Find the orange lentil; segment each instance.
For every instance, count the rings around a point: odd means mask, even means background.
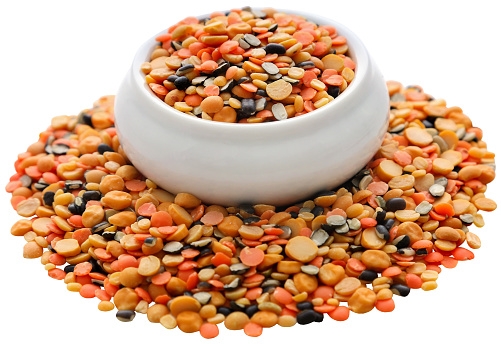
[[[332,305],[325,304],[318,306],[314,306],[313,308],[316,312],[323,313],[329,313],[335,310],[336,306]]]
[[[49,262],[52,263],[57,266],[58,265],[62,265],[66,263],[66,258],[63,256],[56,253],[54,253],[49,256]]]
[[[168,212],[162,211],[158,211],[154,213],[153,213],[150,220],[151,224],[151,226],[156,227],[168,226],[172,226],[173,221],[171,216]]]
[[[82,297],[87,298],[94,298],[96,295],[96,291],[100,289],[100,287],[93,284],[85,284],[80,288],[79,292]]]
[[[143,190],[146,188],[146,184],[144,181],[138,180],[129,180],[125,182],[125,186],[128,190],[138,192]]]
[[[382,271],[381,276],[386,277],[393,277],[398,275],[403,271],[398,267],[394,266],[386,268]]]
[[[230,265],[231,262],[231,258],[221,252],[217,252],[211,259],[212,264],[216,266],[222,265],[223,264]]]
[[[149,303],[153,302],[152,301],[151,297],[147,291],[142,288],[138,287],[137,287],[133,289],[139,297]],[[99,291],[98,289],[96,292],[96,296]]]
[[[317,77],[316,74],[312,71],[311,70],[307,70],[307,72],[306,70],[302,79],[301,79],[304,85],[309,88],[311,83],[311,81],[312,81],[318,78]]]
[[[403,151],[396,151],[393,155],[393,160],[402,166],[410,165],[412,162],[412,157],[407,152]]]
[[[106,291],[102,289],[97,289],[96,288],[95,293],[96,298],[97,298],[102,301],[110,301],[112,297]]]
[[[458,260],[451,257],[445,256],[444,257],[441,262],[442,265],[447,268],[451,269],[456,267],[458,263]]]
[[[431,252],[425,257],[425,261],[431,263],[441,262],[442,261],[444,257],[441,253],[437,252]]]
[[[441,203],[434,205],[434,211],[439,214],[445,216],[451,217],[455,215],[454,209],[452,205],[448,203]]]
[[[258,89],[258,87],[253,84],[247,83],[243,83],[239,85],[245,90],[251,92],[256,92]]]
[[[249,300],[255,300],[259,298],[262,294],[263,291],[262,288],[255,287],[248,290],[245,294],[245,298]],[[279,295],[279,298],[284,299],[280,297],[283,295]],[[274,293],[274,295],[276,299],[276,295]],[[292,300],[292,294],[291,296],[291,302]],[[279,299],[276,300],[280,302]],[[282,303],[286,304],[287,303],[283,302]]]
[[[218,96],[219,94],[219,87],[215,85],[209,85],[204,88],[204,93],[208,96]]]
[[[350,311],[348,307],[344,306],[338,306],[337,308],[327,314],[333,319],[337,321],[344,321],[348,319]]]
[[[240,259],[245,265],[250,266],[256,266],[260,264],[264,259],[265,255],[263,251],[257,248],[251,248],[245,247],[240,253]]]
[[[325,83],[334,86],[340,86],[343,84],[344,78],[340,75],[331,75],[331,76],[325,79]]]
[[[258,337],[262,334],[263,328],[262,326],[256,323],[252,322],[248,322],[248,323],[244,325],[243,329],[245,334],[251,337]]]
[[[76,276],[84,276],[89,274],[93,268],[91,263],[87,262],[83,262],[77,264],[74,269],[73,272]]]
[[[200,221],[204,223],[206,225],[217,225],[223,221],[224,217],[224,216],[221,212],[215,211],[210,211],[201,217]]]
[[[63,270],[56,268],[52,269],[51,268],[48,272],[49,277],[50,277],[57,280],[61,280],[65,278],[66,274]]]
[[[154,204],[150,203],[146,203],[142,205],[141,205],[138,210],[138,214],[142,216],[151,216],[156,212],[156,208]]]
[[[473,252],[465,248],[461,247],[458,247],[451,251],[451,253],[454,258],[460,261],[475,259],[473,258],[475,257]]]
[[[347,262],[347,267],[355,271],[360,272],[364,271],[366,268],[366,266],[359,260],[355,258],[349,258]]]
[[[217,325],[210,323],[206,322],[201,325],[199,330],[202,337],[206,339],[211,339],[217,337],[219,334],[219,330],[217,326]]]
[[[405,280],[408,287],[414,289],[420,289],[423,282],[419,276],[415,274],[411,273],[407,273],[405,277]]]
[[[170,272],[166,271],[164,272],[163,272],[153,276],[151,280],[152,283],[156,285],[165,285],[170,281],[171,277],[172,276]]]
[[[382,312],[390,312],[394,310],[395,308],[395,304],[394,300],[390,298],[390,299],[381,300],[377,300],[375,306],[375,308]]]

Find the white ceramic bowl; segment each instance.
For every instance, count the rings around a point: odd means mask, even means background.
[[[152,37],[140,47],[127,74],[117,93],[115,107],[116,124],[120,141],[129,159],[144,175],[171,193],[188,192],[197,196],[207,203],[229,206],[243,203],[285,205],[307,198],[320,191],[329,190],[343,183],[363,168],[379,148],[388,124],[389,99],[384,78],[359,38],[342,24],[319,16],[284,10],[284,12],[302,15],[320,25],[334,25],[339,33],[347,38],[350,56],[356,62],[355,77],[351,84],[333,101],[309,114],[277,122],[247,124],[212,122],[190,116],[171,108],[154,95],[146,83],[139,66],[148,59],[157,42]]]

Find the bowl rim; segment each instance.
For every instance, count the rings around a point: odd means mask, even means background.
[[[355,33],[339,22],[320,15],[292,10],[274,9],[287,14],[299,15],[320,25],[333,25],[339,34],[346,37],[350,55],[356,64],[356,69],[354,79],[342,93],[331,102],[307,115],[290,118],[286,120],[260,123],[230,123],[201,120],[200,118],[185,114],[166,104],[152,92],[145,80],[145,76],[140,67],[148,59],[150,54],[158,43],[154,38],[165,33],[166,28],[151,37],[140,46],[133,59],[130,72],[136,87],[145,99],[152,99],[151,105],[159,109],[149,113],[154,116],[160,121],[164,121],[169,117],[159,114],[164,112],[169,116],[175,116],[176,120],[182,121],[193,130],[201,130],[207,132],[222,132],[229,128],[234,133],[241,133],[270,130],[274,131],[295,129],[303,125],[307,126],[308,122],[321,121],[324,116],[335,117],[340,116],[343,111],[336,111],[336,108],[341,108],[353,98],[356,97],[356,88],[362,87],[364,80],[370,72],[370,56],[363,42]],[[195,16],[200,19],[209,16],[210,14]],[[253,9],[262,10],[262,7],[253,7]]]

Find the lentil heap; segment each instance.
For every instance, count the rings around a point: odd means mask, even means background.
[[[259,336],[263,329],[277,325],[284,327],[323,321],[326,316],[338,321],[347,320],[351,312],[365,313],[375,309],[387,313],[395,308],[394,295],[405,297],[414,289],[434,290],[442,268],[453,268],[461,261],[474,259],[473,249],[481,248],[480,238],[469,229],[485,225],[480,211],[494,211],[496,203],[485,196],[487,186],[494,178],[494,154],[488,151],[481,132],[457,106],[448,107],[444,99],[434,99],[415,85],[404,89],[399,82],[387,82],[391,103],[389,130],[377,154],[362,171],[336,190],[321,192],[311,199],[283,208],[262,204],[225,208],[218,205],[205,205],[196,196],[185,193],[174,195],[157,187],[154,182],[143,177],[123,153],[113,123],[113,97],[104,97],[77,116],[59,116],[52,119],[51,125],[15,162],[16,173],[7,185],[13,208],[24,218],[12,225],[11,234],[25,238],[24,257],[40,259],[50,277],[64,281],[69,291],[80,293],[83,298],[99,298],[98,310],[116,310],[119,321],[132,321],[137,313],[144,313],[150,321],[171,329],[178,327],[183,332],[199,332],[205,338],[217,337],[219,325],[231,330],[243,330],[248,336]]]
[[[146,76],[146,81],[154,93],[167,104],[182,112],[208,120],[233,123],[256,123],[280,120],[302,115],[324,106],[342,93],[354,78],[355,62],[347,55],[348,47],[345,36],[338,35],[335,27],[328,25],[317,25],[300,16],[282,13],[269,9],[259,11],[246,8],[232,10],[226,14],[217,11],[208,18],[200,20],[194,17],[189,17],[170,27],[167,32],[155,38],[161,44],[151,53],[150,62],[146,62],[140,67]]]

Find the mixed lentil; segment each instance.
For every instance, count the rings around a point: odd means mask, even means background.
[[[245,8],[232,10],[227,13],[215,12],[208,18],[200,19],[189,17],[170,27],[166,32],[155,39],[161,43],[152,53],[149,62],[145,62],[141,67],[147,82],[154,94],[176,110],[207,120],[234,123],[257,123],[281,120],[302,115],[328,104],[344,91],[354,78],[355,63],[348,55],[348,46],[345,37],[337,33],[336,28],[330,25],[317,25],[301,16],[282,13],[272,9],[265,9],[261,11]]]
[[[178,327],[183,333],[199,332],[205,338],[214,338],[219,334],[218,325],[231,330],[243,330],[248,336],[259,336],[265,328],[277,325],[287,327],[323,321],[327,316],[338,321],[347,320],[351,312],[365,313],[375,309],[387,313],[395,309],[394,296],[407,297],[412,289],[434,290],[442,268],[454,268],[459,262],[475,258],[472,249],[479,249],[482,241],[469,229],[485,225],[480,211],[495,211],[497,203],[484,196],[488,185],[494,178],[494,154],[488,151],[481,132],[458,107],[447,105],[444,99],[434,99],[417,86],[405,87],[391,80],[387,83],[391,101],[390,126],[378,152],[363,170],[337,189],[321,192],[310,199],[287,207],[260,204],[231,207],[204,204],[194,195],[183,193],[173,195],[142,176],[122,151],[113,123],[113,97],[103,97],[77,116],[59,116],[52,119],[51,125],[15,162],[16,173],[7,185],[13,207],[22,218],[12,226],[11,233],[26,240],[23,257],[40,259],[50,277],[65,281],[68,291],[77,292],[84,298],[98,298],[100,311],[117,310],[116,317],[121,321],[132,321],[138,312],[146,315],[148,320],[170,329]]]

